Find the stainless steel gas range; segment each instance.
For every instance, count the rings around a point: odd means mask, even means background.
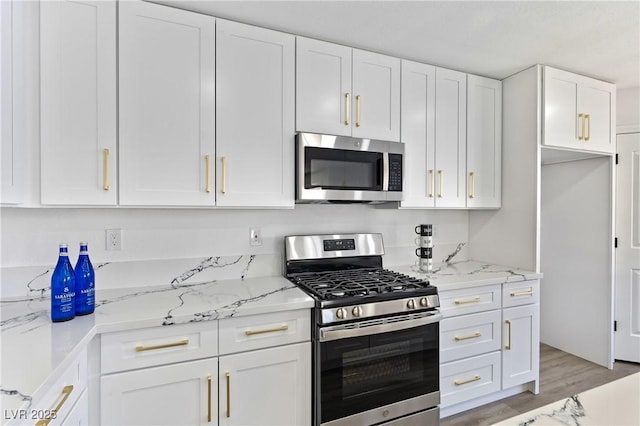
[[[344,234],[340,235],[313,235],[285,237],[285,276],[315,299],[313,314],[313,424],[326,426],[349,425],[439,425],[439,388],[439,301],[436,288],[425,281],[387,270],[382,268],[383,242],[381,234]]]

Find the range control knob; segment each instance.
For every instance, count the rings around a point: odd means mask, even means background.
[[[342,319],[346,318],[347,313],[345,309],[343,308],[338,308],[336,312],[336,316],[338,319]]]
[[[353,308],[352,313],[354,317],[360,317],[362,314],[362,308],[359,306],[357,306]]]
[[[423,297],[421,298],[420,299],[420,306],[424,307],[428,307],[428,301],[427,297]]]
[[[415,309],[416,305],[415,306],[415,301],[413,299],[409,299],[407,303],[407,308],[410,309]]]

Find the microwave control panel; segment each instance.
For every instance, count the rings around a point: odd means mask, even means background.
[[[389,176],[388,191],[402,191],[402,154],[389,154]]]

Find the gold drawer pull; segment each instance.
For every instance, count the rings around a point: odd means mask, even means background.
[[[181,341],[173,343],[159,345],[149,346],[143,346],[139,345],[135,347],[136,352],[140,352],[154,350],[167,348],[180,346],[184,346],[189,344],[189,339],[185,339]]]
[[[463,300],[455,300],[454,304],[455,303],[457,305],[465,304],[474,303],[480,302],[481,298],[479,297],[474,297],[473,299]]]
[[[254,331],[252,330],[247,330],[245,331],[245,335],[249,336],[262,334],[274,332],[284,331],[288,330],[288,324],[287,326],[286,324],[279,327],[268,329]]]
[[[505,320],[506,323],[508,327],[508,342],[506,346],[505,347],[506,350],[511,350],[511,321],[509,320]]]
[[[439,182],[439,189],[438,198],[442,198],[443,196],[443,187],[444,171],[442,170],[438,170]]]
[[[206,155],[204,156],[205,160],[205,191],[208,193],[212,192],[211,191],[211,166],[210,155]]]
[[[510,295],[511,297],[524,296],[532,296],[533,294],[533,290],[534,289],[530,288],[526,291],[518,292],[511,292]]]
[[[210,374],[207,378],[208,384],[208,409],[207,416],[208,422],[212,422],[212,377]]]
[[[590,114],[585,114],[585,120],[587,123],[587,131],[584,137],[585,142],[586,141],[589,141],[590,139],[591,132],[590,131],[591,126],[590,125],[591,121],[591,117]]]
[[[361,113],[360,115],[361,107],[361,97],[362,96],[358,95],[356,97],[356,127],[360,127],[361,125]]]
[[[227,395],[226,406],[226,417],[229,418],[231,414],[230,411],[230,373],[226,371],[225,377],[226,375],[226,391]]]
[[[68,385],[63,388],[62,393],[63,397],[56,407],[52,410],[50,414],[46,419],[42,419],[35,423],[36,426],[47,426],[55,416],[57,416],[58,411],[60,410],[70,395],[74,388],[74,385]]]
[[[344,124],[346,125],[350,125],[350,116],[351,112],[350,105],[350,95],[347,91],[347,93],[345,93],[345,119]]]
[[[465,336],[459,337],[461,336],[456,336],[454,337],[455,341],[461,341],[470,339],[477,338],[481,336],[481,333],[479,332],[475,332],[475,333],[471,335]]]
[[[103,190],[107,191],[110,190],[109,180],[108,178],[109,174],[108,167],[109,149],[103,149]]]
[[[428,198],[433,198],[434,196],[435,189],[434,170],[429,168],[428,172],[429,176],[429,184],[428,182],[429,188]]]
[[[584,140],[585,129],[584,124],[585,126],[584,114],[579,112],[578,116],[579,120],[578,133],[578,140]]]
[[[222,155],[221,160],[221,193],[224,194],[226,193],[226,157]]]
[[[455,380],[454,383],[457,387],[458,386],[466,384],[477,381],[481,379],[481,376],[479,375],[475,375],[473,378],[462,381]]]
[[[475,174],[472,170],[470,173],[469,171],[470,185],[469,198],[473,199],[475,196]]]

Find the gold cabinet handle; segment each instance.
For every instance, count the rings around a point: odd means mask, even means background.
[[[284,331],[288,330],[288,324],[287,326],[286,324],[279,327],[277,327],[269,329],[257,330],[255,331],[251,330],[247,330],[245,331],[245,335],[249,336],[262,334],[275,332]]]
[[[508,327],[508,342],[505,347],[506,350],[511,350],[511,330],[512,332],[511,321],[509,320],[505,320],[506,323]]]
[[[107,191],[111,188],[110,187],[108,179],[108,167],[109,149],[103,149],[103,190]]]
[[[472,172],[469,172],[470,184],[470,189],[469,198],[473,199],[475,195],[475,174],[472,170]]]
[[[587,123],[587,131],[584,137],[585,142],[590,140],[590,120],[591,122],[590,116],[591,118],[590,114],[585,114],[585,120]]]
[[[74,388],[74,385],[68,385],[63,387],[62,393],[63,397],[54,409],[50,411],[50,413],[46,419],[42,419],[35,423],[36,426],[47,426],[51,421],[51,420],[57,416],[58,412],[62,407],[70,395]]]
[[[348,126],[349,124],[350,126],[350,114],[351,116],[350,109],[350,95],[347,91],[347,93],[345,93],[345,119],[344,124]]]
[[[465,336],[459,337],[461,336],[455,336],[454,339],[456,341],[461,341],[470,339],[477,338],[481,336],[481,334],[480,332],[476,332],[471,335]]]
[[[206,181],[205,187],[205,191],[208,193],[212,192],[211,191],[211,172],[210,155],[205,155],[205,183]]]
[[[221,160],[221,193],[224,194],[226,193],[226,157],[222,155]]]
[[[443,177],[444,173],[443,170],[438,170],[439,185],[439,189],[438,198],[442,198],[443,196]]]
[[[229,418],[231,413],[230,412],[230,373],[226,371],[225,377],[226,375],[226,391],[227,395],[226,406],[226,417]]]
[[[578,115],[579,121],[578,136],[578,140],[583,140],[584,138],[584,131],[585,133],[584,124],[584,115],[583,113],[579,113]]]
[[[454,383],[457,387],[458,386],[466,384],[477,381],[481,379],[481,376],[479,375],[475,375],[473,378],[461,381],[455,380]]]
[[[361,97],[362,96],[358,95],[356,97],[356,127],[360,127],[361,125]]]
[[[207,399],[208,397],[208,405],[207,418],[208,422],[212,422],[212,377],[210,374],[207,378],[208,386]]]
[[[428,173],[429,177],[429,181],[428,184],[430,189],[429,190],[428,197],[433,198],[434,196],[435,189],[434,170],[429,168]]]
[[[184,346],[189,344],[189,339],[185,339],[178,342],[177,342],[166,344],[150,346],[145,346],[139,345],[135,347],[136,352],[140,352],[154,350],[167,348],[180,346]]]
[[[532,296],[533,294],[533,290],[534,289],[530,288],[526,291],[518,292],[511,292],[510,295],[511,297],[524,296]]]
[[[467,304],[471,303],[475,303],[480,302],[481,298],[479,297],[475,297],[471,299],[461,300],[456,300],[453,302],[457,305]]]

